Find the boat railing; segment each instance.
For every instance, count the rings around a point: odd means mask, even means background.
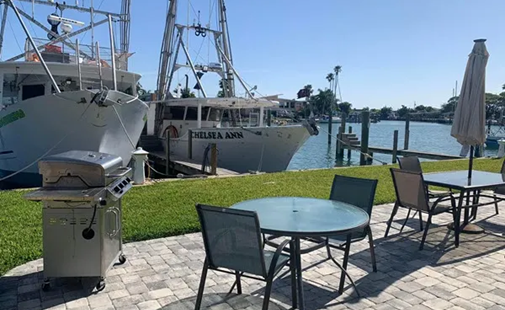
[[[49,40],[40,38],[33,38],[38,47],[43,46],[38,50],[40,50],[42,56],[46,62],[66,63],[73,64],[77,63],[77,54],[74,49],[61,43],[53,43]],[[83,65],[98,65],[98,58],[103,68],[108,68],[112,67],[112,60],[110,48],[104,47],[100,47],[98,56],[96,46],[93,46],[85,44],[79,44],[79,62]],[[123,55],[116,50],[115,56],[116,68],[119,70],[126,68],[126,59],[128,55]],[[32,62],[30,61],[39,62],[37,54],[32,51],[30,44],[26,44],[25,49],[25,61]]]

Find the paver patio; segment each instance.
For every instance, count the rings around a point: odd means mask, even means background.
[[[461,246],[455,249],[453,233],[444,226],[452,220],[451,215],[435,216],[423,251],[418,250],[421,235],[418,218],[409,220],[402,234],[397,233],[406,214],[406,210],[400,210],[388,238],[382,238],[393,205],[374,206],[372,225],[376,247],[378,273],[372,273],[367,241],[352,244],[348,270],[358,286],[362,295],[359,299],[348,281],[343,295],[339,296],[337,292],[340,270],[329,261],[317,264],[326,258],[324,249],[303,255],[305,303],[308,309],[408,309],[412,310],[433,309],[505,309],[505,237],[500,233],[505,232],[505,213],[494,216],[494,206],[483,207],[478,212],[478,223],[488,231],[484,234],[475,235],[461,234]],[[16,268],[0,278],[0,309],[81,309],[108,310],[118,309],[141,310],[172,309],[193,309],[199,282],[204,256],[201,234],[196,233],[186,235],[126,244],[124,248],[129,261],[121,266],[115,266],[108,274],[104,291],[97,293],[91,292],[97,281],[89,279],[82,280],[70,279],[53,281],[51,291],[43,293],[40,289],[42,278],[42,260],[37,260]],[[243,295],[225,296],[234,281],[234,277],[210,271],[206,284],[204,304],[209,309],[261,309],[264,283],[243,278]],[[290,280],[288,276],[274,282],[270,309],[289,309],[291,300]],[[341,252],[335,251],[336,257],[342,258]]]

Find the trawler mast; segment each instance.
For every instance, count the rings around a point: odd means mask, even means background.
[[[160,53],[160,57],[156,96],[159,101],[156,108],[155,132],[158,132],[163,121],[165,106],[164,101],[172,98],[170,91],[175,72],[182,67],[190,68],[203,98],[207,98],[207,94],[204,87],[201,82],[201,73],[212,72],[216,73],[220,76],[222,85],[222,91],[227,98],[236,96],[235,77],[236,77],[250,98],[254,98],[252,94],[233,66],[233,61],[227,20],[225,0],[218,0],[218,14],[219,21],[216,30],[206,27],[202,27],[200,21],[191,25],[182,25],[176,23],[178,0],[168,0],[169,4],[168,8],[164,34]],[[203,65],[194,64],[187,47],[183,39],[184,31],[190,31],[195,29],[195,35],[205,37],[209,33],[214,36],[214,44],[218,58],[218,63]],[[180,64],[176,62],[181,51],[185,54],[187,64]]]
[[[87,31],[93,32],[95,27],[104,24],[108,22],[108,16],[118,19],[120,26],[120,54],[124,56],[125,70],[127,70],[129,48],[130,26],[130,20],[131,0],[121,0],[121,13],[117,13],[100,10],[95,10],[91,2],[91,6],[87,7],[60,3],[56,1],[28,0],[18,0],[18,1],[42,5],[59,8],[62,11],[67,10],[71,10],[90,13],[90,24],[74,32],[62,35],[54,32],[22,9],[18,8],[19,14],[52,36],[53,38],[49,44],[43,44],[36,47],[39,49],[44,49],[46,45],[58,43],[60,42],[75,51],[77,49],[74,43],[70,41],[71,38]],[[3,5],[0,28],[0,57],[2,57],[2,50],[5,30],[5,26],[8,14],[8,10],[10,5],[9,1],[5,1],[0,0],[0,7]],[[7,61],[13,61],[24,58],[26,51],[8,59]],[[95,14],[106,16],[95,23],[93,18]],[[93,59],[94,48],[91,48],[92,55],[86,55],[82,50],[80,53]],[[33,53],[35,49],[27,52]],[[91,42],[92,47],[95,42]]]

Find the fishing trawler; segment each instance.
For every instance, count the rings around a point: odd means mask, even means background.
[[[27,39],[25,46],[21,53],[0,63],[0,184],[19,187],[40,185],[41,178],[38,172],[37,162],[45,156],[70,150],[82,150],[97,151],[121,156],[124,165],[128,165],[145,123],[148,106],[137,97],[137,85],[140,75],[127,71],[129,52],[129,20],[130,0],[122,0],[122,11],[118,13],[102,11],[90,7],[47,1],[19,0],[33,5],[32,10],[39,5],[52,7],[55,11],[47,17],[48,26],[37,20],[35,11],[29,13],[15,5],[13,0],[0,2],[0,8],[3,12],[0,33],[0,56],[4,38],[6,19],[10,17],[18,21]],[[88,31],[94,32],[102,24],[109,24],[110,48],[104,48],[92,40],[91,45],[80,44],[70,38]],[[47,32],[47,39],[32,37],[22,17]],[[115,48],[112,27],[114,20],[121,25],[120,49]],[[70,17],[82,17],[83,13],[92,19],[88,24]],[[93,13],[101,18],[93,21]],[[78,31],[72,32],[72,27],[80,27]],[[11,36],[23,37],[17,33]]]
[[[191,25],[176,24],[178,0],[171,0],[169,6],[166,27],[163,38],[158,78],[157,96],[160,100],[156,102],[156,118],[154,131],[164,143],[165,150],[169,147],[170,153],[180,158],[188,158],[188,144],[191,143],[192,155],[193,160],[204,163],[208,160],[208,152],[211,144],[216,144],[218,152],[218,166],[241,173],[253,171],[273,172],[285,170],[294,155],[310,136],[317,133],[316,123],[310,124],[306,122],[300,125],[273,126],[270,121],[269,110],[280,106],[277,102],[262,97],[256,98],[251,89],[241,77],[234,66],[233,61],[224,0],[217,0],[215,15],[210,11],[210,16],[217,16],[218,22],[211,28],[211,19],[204,27],[201,23],[199,13],[196,21]],[[205,63],[195,63],[183,38],[193,34],[203,40],[209,40],[216,52],[215,58]],[[188,75],[186,75],[186,86],[182,92],[171,92],[171,87],[175,87],[176,74],[185,69],[196,83],[195,88],[200,96],[192,98],[188,83]],[[209,79],[207,73],[216,73],[221,90],[218,97],[210,98],[203,84],[203,79]],[[245,97],[238,97],[235,85],[238,81],[245,91]],[[170,134],[170,146],[167,142],[166,136]],[[182,56],[183,62],[178,57]]]

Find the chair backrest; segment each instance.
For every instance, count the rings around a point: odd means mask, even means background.
[[[211,267],[216,268],[220,267],[266,277],[266,272],[259,221],[256,212],[210,206],[198,204],[196,207],[202,230],[202,235],[208,261]]]
[[[405,157],[398,157],[398,161],[400,169],[415,172],[422,172],[422,170],[419,159],[417,156],[407,156]]]
[[[335,174],[330,195],[330,200],[344,202],[360,208],[367,212],[371,218],[373,204],[378,181],[374,179],[357,178],[338,175]],[[365,238],[367,231],[365,227],[363,230],[357,231],[352,234],[353,239],[356,238]]]
[[[343,202],[351,204],[364,210],[370,215],[372,210],[376,189],[378,181],[374,179],[357,178],[339,175],[335,175],[332,186],[330,196],[330,200]]]
[[[397,201],[401,206],[423,211],[430,211],[429,201],[423,177],[422,172],[416,172],[400,169],[391,168],[392,175]]]

